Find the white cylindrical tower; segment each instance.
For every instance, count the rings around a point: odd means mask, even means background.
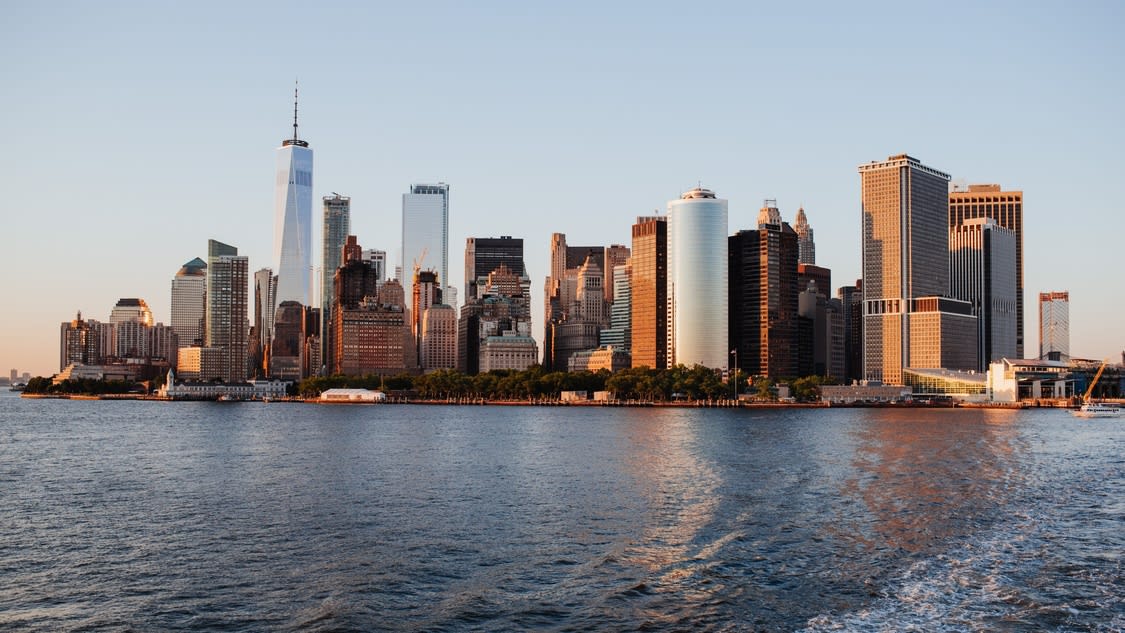
[[[668,293],[670,304],[670,340],[673,346],[669,351],[671,362],[690,366],[697,364],[716,369],[728,367],[728,258],[727,227],[728,205],[726,200],[717,198],[711,190],[697,188],[683,194],[680,199],[668,203]]]

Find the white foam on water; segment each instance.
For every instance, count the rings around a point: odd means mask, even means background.
[[[865,608],[846,613],[821,614],[810,619],[802,631],[813,633],[832,631],[881,632],[933,632],[992,631],[1002,624],[1030,630],[1085,631],[1125,631],[1125,599],[1116,594],[1113,580],[1105,578],[1106,570],[1092,572],[1101,577],[1093,595],[1049,598],[1055,587],[1026,587],[1025,582],[1012,577],[1036,577],[1046,558],[1050,540],[1029,536],[1028,531],[1035,528],[1030,522],[1021,522],[1015,528],[982,540],[973,540],[950,552],[912,564],[892,581],[881,597]],[[1044,578],[1038,578],[1036,582],[1050,582]]]

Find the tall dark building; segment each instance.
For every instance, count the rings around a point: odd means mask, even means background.
[[[767,375],[773,377],[791,377],[801,375],[799,364],[798,282],[797,277],[798,255],[798,235],[787,223],[776,224],[762,222],[757,230],[743,230],[728,238],[729,278],[729,300],[728,327],[731,349],[737,351],[737,362],[740,370],[751,375]]]
[[[481,361],[491,337],[513,336],[531,344],[530,280],[527,276],[523,258],[523,239],[505,236],[500,238],[468,238],[466,245],[466,300],[461,308],[458,324],[458,369],[465,373],[473,374],[488,366]]]
[[[863,347],[862,318],[862,280],[857,280],[854,286],[842,286],[837,290],[838,297],[841,302],[844,327],[844,372],[843,377],[846,383],[863,379],[862,352]]]
[[[335,293],[333,285],[336,271],[344,262],[343,249],[350,231],[350,197],[335,193],[323,198],[322,260],[321,311],[321,340],[322,356],[327,367],[333,367],[334,344],[331,337],[331,325],[334,320],[332,314]]]
[[[376,297],[379,290],[380,272],[374,263],[362,259],[362,250],[356,242],[356,235],[346,237],[346,244],[344,248],[345,258],[343,265],[338,268],[334,276],[334,298],[333,303],[334,307],[354,308],[364,301],[364,297]]]
[[[527,277],[523,256],[523,239],[509,236],[502,236],[498,238],[467,238],[465,254],[465,302],[479,297],[478,286],[483,286],[489,274],[503,264],[518,276]]]
[[[632,227],[632,274],[630,279],[632,367],[648,367],[654,369],[666,369],[668,365],[668,333],[667,324],[668,306],[667,283],[667,244],[668,238],[666,218],[661,216],[649,217],[639,217]]]
[[[804,292],[809,286],[809,282],[815,282],[816,286],[817,292],[827,298],[831,296],[832,283],[831,278],[831,270],[827,268],[811,264],[798,263],[798,284],[799,292]]]
[[[205,346],[218,350],[210,356],[215,361],[204,368],[202,378],[206,380],[217,378],[229,383],[245,381],[248,375],[248,347],[249,343],[248,320],[248,258],[237,254],[237,248],[214,240],[209,240],[206,280]]]

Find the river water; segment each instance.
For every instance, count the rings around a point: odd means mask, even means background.
[[[26,400],[4,392],[0,405],[0,629],[66,631],[606,630],[803,631],[1120,631],[1125,629],[1125,421],[1076,419],[1062,411],[827,409],[754,410],[308,405]]]

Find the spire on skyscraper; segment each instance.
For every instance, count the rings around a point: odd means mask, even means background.
[[[298,93],[299,83],[295,79],[294,98],[293,134],[292,139],[283,140],[282,146],[296,145],[302,147],[308,147],[308,143],[299,139],[298,132]]]

